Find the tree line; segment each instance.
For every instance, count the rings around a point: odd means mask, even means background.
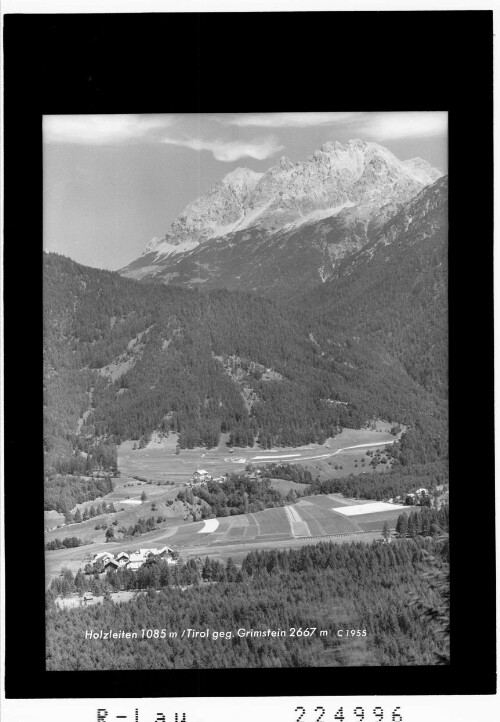
[[[82,546],[86,544],[83,540],[74,536],[72,537],[67,537],[62,540],[58,538],[52,541],[48,542],[45,547],[48,551],[61,549],[66,548],[72,548]]]
[[[420,512],[413,511],[409,514],[403,513],[398,517],[396,525],[396,531],[400,537],[430,536],[434,536],[438,534],[447,534],[449,531],[449,509],[448,505],[444,505],[438,510],[423,507]]]
[[[431,492],[439,485],[448,483],[449,479],[448,463],[443,460],[425,464],[398,465],[383,473],[364,473],[360,475],[351,474],[347,477],[333,478],[322,481],[316,480],[309,486],[308,494],[324,494],[337,493],[349,498],[371,499],[381,501],[400,496],[404,500],[407,494],[411,493],[420,488],[426,488]]]
[[[56,475],[45,478],[44,486],[44,509],[57,511],[67,515],[76,505],[105,496],[113,491],[114,485],[111,477],[99,478],[82,478],[78,476]],[[97,508],[93,507],[83,513],[94,517],[100,513],[108,513],[106,505],[103,512],[101,504]],[[82,521],[81,511],[77,510],[78,519],[70,515],[69,521]]]

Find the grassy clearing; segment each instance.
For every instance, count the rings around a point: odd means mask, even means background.
[[[361,528],[367,531],[369,530],[382,529],[385,521],[388,521],[390,527],[394,529],[398,516],[403,513],[407,513],[409,515],[411,511],[419,511],[421,507],[407,507],[407,512],[404,510],[396,510],[363,515],[352,517]]]
[[[366,453],[369,449],[358,449],[342,452],[328,459],[313,460],[309,462],[304,462],[304,466],[311,472],[314,478],[319,477],[321,481],[333,478],[341,478],[351,474],[358,475],[375,471],[382,473],[390,469],[390,463],[383,464],[379,464],[374,468],[370,463],[372,456],[367,456]]]
[[[341,502],[333,499],[328,496],[311,496],[307,497],[303,497],[305,501],[312,505],[328,509],[338,508],[345,505]],[[299,502],[300,507],[301,502]]]
[[[44,526],[45,530],[49,530],[60,525],[64,524],[64,515],[59,513],[55,511],[44,511]]]

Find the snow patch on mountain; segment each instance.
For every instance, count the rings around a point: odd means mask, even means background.
[[[179,254],[188,252],[199,245],[199,241],[191,241],[187,239],[176,244],[166,241],[160,242],[154,249],[157,254],[155,261],[155,263],[160,260]]]
[[[350,201],[346,201],[345,203],[331,208],[319,209],[311,212],[303,216],[291,226],[299,226],[306,223],[315,222],[338,215],[343,210],[347,208],[354,207],[355,204]]]

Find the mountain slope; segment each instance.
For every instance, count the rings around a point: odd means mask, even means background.
[[[388,363],[399,363],[412,379],[436,397],[445,401],[448,387],[448,272],[447,253],[448,179],[444,177],[425,189],[407,204],[375,233],[371,241],[358,252],[340,263],[331,279],[308,295],[307,317],[315,330],[315,336],[320,344],[332,345],[331,335],[345,334],[352,339],[361,338],[373,348],[384,354]],[[296,311],[300,312],[304,305],[299,303]],[[446,404],[439,402],[443,410]]]
[[[209,192],[189,205],[161,240],[156,239],[147,246],[142,256],[120,271],[124,276],[169,283],[270,291],[286,289],[286,283],[317,284],[330,277],[337,261],[362,247],[369,240],[369,224],[383,207],[392,212],[440,176],[440,172],[421,159],[401,161],[383,146],[357,140],[346,143],[327,143],[304,162],[293,164],[285,158],[262,174],[243,169],[236,169],[211,188]]]
[[[64,473],[82,473],[86,453],[103,459],[108,452],[101,445],[144,437],[156,429],[178,433],[181,447],[217,445],[221,433],[228,432],[235,445],[298,445],[326,439],[345,426],[358,427],[376,416],[409,424],[424,413],[435,413],[436,400],[397,363],[387,363],[383,347],[374,348],[361,338],[353,344],[343,329],[329,331],[330,346],[321,335],[323,328],[303,311],[252,294],[219,290],[201,294],[196,290],[131,281],[114,273],[87,268],[54,254],[44,254],[44,309],[46,329],[44,350],[45,446],[47,468]]]

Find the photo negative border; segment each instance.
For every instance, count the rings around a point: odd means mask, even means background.
[[[495,691],[495,609],[492,240],[492,13],[488,11],[67,15],[8,15],[4,17],[5,141],[5,458],[6,606],[6,694],[9,698],[150,697],[187,696],[485,694]],[[447,110],[449,114],[450,232],[450,438],[451,460],[451,662],[450,666],[278,669],[45,672],[43,493],[41,349],[42,345],[42,115],[63,113],[256,112],[279,111]]]

